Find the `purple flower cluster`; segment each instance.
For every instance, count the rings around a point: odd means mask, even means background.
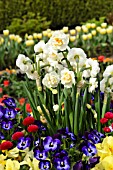
[[[106,137],[101,133],[100,134],[97,130],[93,130],[90,132],[85,132],[84,136],[82,136],[83,141],[80,145],[79,150],[88,157],[90,158],[86,160],[88,161],[84,161],[80,160],[74,165],[73,170],[84,170],[82,169],[86,170],[89,170],[95,166],[99,161],[99,157],[94,157],[97,152],[95,145],[96,144],[101,142],[101,138],[102,138]]]
[[[47,170],[51,168],[51,164],[52,162],[53,167],[57,169],[58,170],[70,170],[70,159],[68,154],[63,148],[63,142],[64,140],[70,142],[71,144],[75,144],[76,138],[76,137],[73,133],[69,132],[68,128],[62,128],[57,131],[57,134],[54,134],[53,137],[49,136],[48,136],[43,140],[41,139],[37,139],[34,144],[35,144],[34,153],[34,157],[38,160],[40,161],[39,166],[40,169],[42,170],[46,169]],[[46,159],[48,157],[50,160],[51,158],[51,163]]]
[[[4,108],[1,104],[0,107],[0,126],[1,128],[0,139],[4,139],[4,134],[7,130],[8,131],[13,128],[14,124],[16,123],[15,118],[17,114],[17,112],[15,108],[16,108],[16,104],[14,99],[12,98],[6,98],[2,101],[5,105],[5,106]]]

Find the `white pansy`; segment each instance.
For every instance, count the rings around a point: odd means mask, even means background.
[[[77,67],[77,63],[78,61],[79,68],[83,67],[83,66],[85,63],[87,58],[85,57],[87,57],[84,51],[80,48],[72,48],[71,50],[70,48],[69,54],[68,52],[67,58],[72,66],[75,68]]]
[[[90,89],[88,89],[90,93],[94,92],[97,87],[98,87],[98,83],[96,78],[90,78],[89,83],[90,83],[89,88]]]
[[[42,81],[43,85],[49,88],[53,88],[57,87],[60,80],[59,76],[54,70],[53,72],[47,73],[44,77]]]
[[[35,45],[34,48],[35,53],[39,52],[39,53],[43,52],[43,50],[45,46],[45,45],[44,41],[41,41]]]
[[[60,31],[55,31],[52,35],[52,36],[48,42],[50,45],[50,47],[51,45],[53,49],[57,50],[61,50],[62,51],[66,50],[67,46],[69,42],[69,37],[67,35]]]
[[[97,60],[94,60],[90,58],[88,59],[87,59],[85,64],[87,69],[88,67],[89,69],[83,71],[83,77],[87,78],[90,77],[96,77],[100,70],[99,63],[98,64]]]
[[[24,72],[28,71],[30,66],[31,66],[31,61],[28,57],[24,57],[26,56],[22,54],[19,54],[17,59],[16,62],[16,66],[17,66]]]
[[[109,76],[113,76],[113,65],[109,65],[109,67],[108,65],[103,74],[104,75],[102,76],[107,78]]]
[[[53,109],[54,111],[58,111],[59,107],[59,105],[57,104],[53,106]]]
[[[71,88],[73,83],[74,85],[75,83],[75,76],[73,71],[70,71],[66,68],[64,68],[61,72],[61,84],[65,85],[64,86],[64,87],[69,88]]]

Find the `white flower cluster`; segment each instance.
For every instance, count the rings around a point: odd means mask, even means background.
[[[103,74],[103,78],[101,82],[100,83],[100,90],[103,92],[108,92],[112,93],[113,89],[113,65],[109,65],[109,67],[108,65]]]
[[[66,88],[71,88],[73,84],[78,83],[78,86],[85,84],[85,80],[83,79],[88,79],[89,81],[89,92],[93,92],[97,86],[98,85],[96,77],[100,70],[98,62],[91,59],[87,59],[87,57],[83,50],[80,48],[72,48],[70,49],[68,45],[69,41],[69,36],[60,31],[55,31],[47,43],[43,42],[45,41],[41,41],[33,47],[36,55],[36,63],[33,63],[29,58],[24,56],[25,55],[20,54],[17,59],[16,64],[20,69],[23,72],[27,74],[28,78],[33,79],[37,79],[42,75],[38,75],[38,67],[43,68],[45,71],[45,75],[43,79],[42,80],[42,84],[48,88],[55,88],[58,86],[59,82]]]

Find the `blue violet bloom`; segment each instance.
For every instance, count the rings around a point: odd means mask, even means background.
[[[16,117],[17,111],[16,111],[13,109],[11,109],[5,108],[5,112],[4,117],[8,119],[14,119]]]
[[[51,167],[50,161],[46,160],[42,160],[44,161],[40,161],[39,164],[39,168],[42,170],[49,170]]]
[[[70,162],[68,157],[66,156],[62,158],[58,158],[54,159],[54,162],[53,162],[56,169],[59,170],[70,170]]]
[[[10,121],[5,121],[5,120],[1,122],[1,125],[2,129],[7,130],[9,130],[13,128],[13,123],[10,119]]]
[[[95,145],[90,142],[87,141],[87,143],[86,141],[84,146],[82,146],[82,151],[85,155],[91,157],[89,156],[94,156],[97,152]]]
[[[5,138],[2,132],[0,132],[0,140],[3,140]]]
[[[30,147],[31,143],[31,138],[29,137],[23,137],[19,138],[17,145],[17,148],[21,150],[23,150],[27,148],[28,147]]]
[[[60,148],[61,141],[58,139],[54,139],[50,136],[48,136],[44,139],[43,143],[44,149],[47,151],[54,151]]]
[[[48,155],[46,150],[42,149],[34,149],[34,157],[38,160],[45,160],[47,158],[47,154]]]
[[[16,108],[16,104],[14,99],[12,98],[7,98],[2,101],[8,108]]]
[[[4,113],[4,107],[0,105],[0,119],[3,117]]]

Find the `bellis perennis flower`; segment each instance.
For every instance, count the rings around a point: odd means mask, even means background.
[[[28,126],[34,123],[35,119],[32,117],[27,117],[22,121],[24,122],[22,122],[24,126]]]

